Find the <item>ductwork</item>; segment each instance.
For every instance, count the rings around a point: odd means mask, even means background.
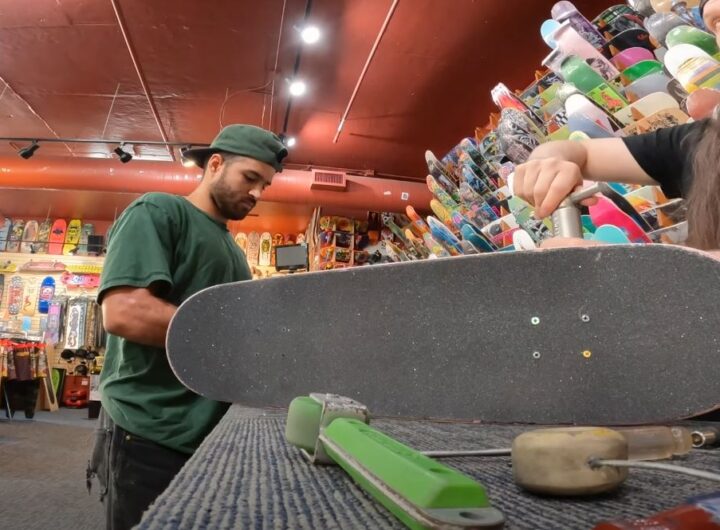
[[[186,168],[176,163],[133,160],[125,165],[114,159],[37,157],[27,160],[16,157],[0,157],[0,188],[60,189],[141,193],[155,191],[187,195],[197,186],[200,175],[198,168]],[[329,206],[377,211],[402,212],[408,204],[425,211],[432,197],[424,182],[410,182],[380,178],[348,176],[346,191],[331,191],[311,190],[313,172],[288,169],[276,175],[272,185],[263,195],[262,200],[283,203]]]

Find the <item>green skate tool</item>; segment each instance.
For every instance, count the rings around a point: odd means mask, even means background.
[[[342,467],[360,487],[386,508],[410,529],[494,529],[503,527],[504,517],[500,511],[490,506],[484,487],[469,477],[418,452],[369,426],[369,413],[365,406],[349,398],[328,394],[312,394],[308,397],[298,397],[290,403],[286,428],[286,438],[289,443],[300,448],[304,456],[313,464],[336,464]]]

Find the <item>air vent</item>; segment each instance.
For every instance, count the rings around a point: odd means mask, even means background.
[[[342,173],[322,171],[313,171],[313,181],[311,185],[311,189],[316,190],[345,191],[346,187],[346,174]]]

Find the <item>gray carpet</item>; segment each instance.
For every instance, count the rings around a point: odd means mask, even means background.
[[[7,529],[24,530],[99,530],[104,528],[103,510],[95,491],[89,496],[85,486],[85,470],[92,446],[95,421],[87,419],[87,410],[60,409],[57,413],[37,412],[34,420],[25,420],[23,413],[18,413],[12,422],[7,421],[3,411],[0,415],[0,527]]]
[[[350,481],[338,467],[309,467],[284,440],[284,415],[233,407],[164,493],[146,514],[138,528],[145,530],[172,529],[243,529],[247,528],[300,529],[394,529],[403,527]],[[718,484],[654,471],[632,470],[630,478],[616,494],[590,499],[561,500],[535,497],[519,490],[512,481],[509,460],[505,458],[485,459],[453,459],[445,462],[473,476],[485,485],[493,505],[505,513],[508,529],[557,530],[589,529],[602,519],[639,518],[680,504],[688,497],[718,491]],[[376,427],[419,449],[505,447],[521,429],[517,427],[434,423],[377,421]],[[680,461],[688,466],[716,471],[720,470],[720,451],[699,451]]]

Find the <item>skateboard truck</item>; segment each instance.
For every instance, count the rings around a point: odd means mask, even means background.
[[[288,442],[301,448],[303,455],[313,464],[336,464],[343,468],[361,488],[384,506],[409,528],[418,529],[434,528],[453,529],[487,529],[502,528],[505,518],[500,511],[490,506],[484,487],[469,477],[426,456],[370,427],[368,408],[352,399],[330,394],[312,394],[308,397],[300,397],[293,400],[289,408],[285,434]]]
[[[553,233],[554,237],[583,238],[583,229],[579,204],[584,200],[604,191],[606,183],[596,183],[596,184],[572,194],[562,201],[558,207],[552,215]]]

